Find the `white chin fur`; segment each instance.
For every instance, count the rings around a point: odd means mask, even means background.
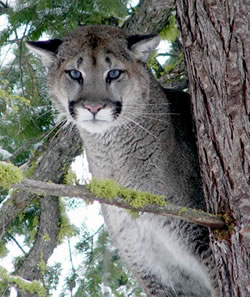
[[[107,130],[112,126],[113,126],[114,119],[112,115],[111,109],[106,109],[100,110],[96,115],[94,120],[94,118],[92,113],[85,109],[80,108],[78,109],[77,110],[77,116],[75,120],[76,123],[78,127],[88,131],[88,132],[93,133],[103,133]]]
[[[77,125],[80,129],[83,129],[91,133],[97,133],[101,134],[108,130],[114,124],[111,122],[106,122],[98,120],[93,120],[91,121],[76,121]]]

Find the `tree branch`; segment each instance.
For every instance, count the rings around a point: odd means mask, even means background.
[[[59,222],[60,214],[58,196],[57,198],[49,196],[47,196],[40,200],[40,207],[41,211],[39,221],[39,227],[37,232],[35,241],[30,251],[25,257],[21,266],[16,270],[16,274],[27,280],[31,281],[36,280],[41,280],[43,272],[38,264],[42,262],[46,263],[57,245],[57,238],[59,230]],[[19,295],[21,297],[26,296],[30,296],[20,290]]]
[[[10,239],[14,241],[18,248],[22,251],[25,256],[26,254],[26,252],[25,251],[19,243],[14,236],[12,236],[8,231],[7,233],[8,237],[12,238]]]
[[[167,24],[169,16],[171,12],[175,6],[175,0],[145,0],[141,2],[141,3],[134,14],[124,23],[122,27],[127,33],[132,34],[142,34],[155,32],[153,33],[159,33],[166,24]]]
[[[224,221],[221,217],[207,213],[203,211],[198,210],[186,207],[179,206],[167,203],[165,206],[153,205],[148,205],[144,207],[137,208],[133,207],[127,202],[122,198],[118,197],[113,199],[110,199],[101,197],[97,197],[88,190],[86,186],[80,185],[71,186],[69,185],[61,185],[53,183],[44,182],[33,180],[26,179],[22,183],[12,186],[16,189],[25,190],[25,191],[38,193],[44,195],[49,195],[70,197],[74,197],[79,198],[90,201],[99,201],[99,202],[135,211],[152,213],[165,216],[169,216],[181,219],[191,223],[202,225],[208,227],[217,229],[221,229],[227,227]]]

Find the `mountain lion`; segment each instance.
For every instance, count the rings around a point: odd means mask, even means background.
[[[56,39],[45,41],[32,41],[27,43],[28,48],[39,56],[49,71],[49,84],[53,100],[60,112],[78,127],[84,143],[91,173],[98,179],[110,178],[125,187],[166,196],[168,201],[176,204],[201,209],[205,209],[201,186],[194,138],[192,130],[192,121],[189,111],[189,97],[184,93],[172,90],[165,90],[161,87],[145,64],[152,52],[159,45],[159,37],[154,35],[140,35],[130,36],[118,28],[106,26],[83,26],[75,29],[62,40]],[[180,220],[142,212],[135,220],[123,209],[103,204],[102,209],[106,224],[113,240],[119,250],[120,254],[137,278],[148,296],[167,297],[208,297],[215,296],[213,281],[214,275],[212,258],[209,243],[208,230],[204,227],[190,224]]]

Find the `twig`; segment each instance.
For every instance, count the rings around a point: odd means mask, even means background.
[[[144,207],[140,208],[134,208],[127,202],[122,198],[118,197],[113,199],[107,199],[94,196],[85,186],[81,185],[69,186],[71,185],[61,185],[52,183],[44,182],[33,180],[25,179],[22,183],[12,186],[17,189],[24,190],[29,192],[33,192],[44,195],[71,197],[81,198],[82,199],[92,201],[98,201],[102,203],[136,211],[143,212],[152,213],[160,215],[173,217],[181,219],[191,223],[202,225],[208,227],[217,229],[221,229],[226,227],[224,220],[219,216],[210,214],[203,211],[198,210],[186,207],[179,206],[168,203],[164,206],[154,205],[148,205]]]
[[[12,240],[13,240],[18,247],[23,253],[25,256],[26,254],[26,252],[25,251],[19,243],[15,238],[16,237],[12,236],[8,231],[7,233],[7,237],[8,235],[11,239]]]
[[[72,254],[71,248],[70,241],[68,238],[68,244],[69,256],[72,270],[75,275],[76,269],[74,268]]]

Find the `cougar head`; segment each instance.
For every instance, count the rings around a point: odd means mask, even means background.
[[[85,26],[78,27],[66,36],[63,40],[55,39],[44,41],[31,41],[27,42],[27,46],[31,51],[39,56],[44,64],[49,70],[49,80],[50,90],[53,98],[60,111],[67,115],[68,120],[74,122],[80,129],[84,129],[92,133],[101,133],[113,126],[122,125],[129,121],[133,121],[139,106],[143,104],[149,93],[149,73],[145,66],[145,63],[153,50],[159,45],[160,38],[156,35],[139,35],[129,36],[121,30],[115,27],[103,26]]]

